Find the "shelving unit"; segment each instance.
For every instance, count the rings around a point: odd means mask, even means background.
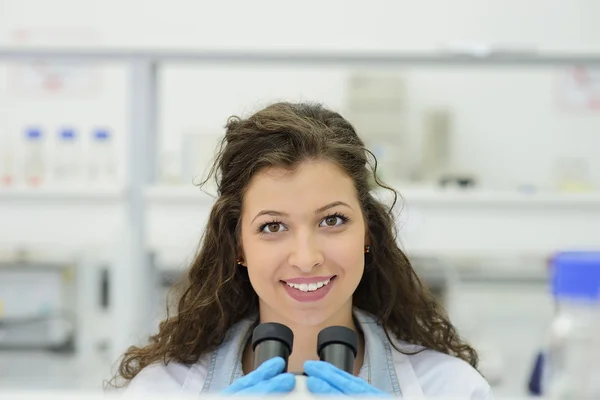
[[[345,50],[291,51],[285,49],[264,51],[259,49],[253,51],[201,49],[179,50],[155,49],[151,50],[129,49],[108,49],[31,47],[27,48],[6,48],[0,48],[0,59],[20,60],[39,59],[90,61],[140,61],[157,64],[169,62],[180,63],[234,63],[331,65],[365,65],[372,66],[427,65],[446,67],[450,65],[467,66],[500,66],[504,65],[523,66],[547,66],[596,65],[600,64],[600,55],[595,53],[565,52],[545,52],[532,50],[522,51],[491,51],[482,53],[462,51],[441,51],[437,52],[425,51],[369,51],[363,50],[349,51]]]
[[[0,247],[0,268],[18,265],[23,265],[25,268],[30,266],[35,269],[61,269],[73,267],[77,261],[77,256],[76,252],[66,250],[42,248],[28,249],[26,252],[21,249],[13,247],[8,248]]]
[[[148,289],[155,280],[155,265],[152,254],[161,243],[182,245],[178,233],[184,231],[191,235],[183,240],[191,246],[193,236],[210,208],[210,198],[196,188],[169,187],[157,185],[157,106],[159,98],[157,71],[166,63],[210,64],[317,65],[339,65],[355,67],[392,67],[420,65],[439,68],[517,66],[527,68],[580,65],[600,66],[600,54],[524,52],[520,53],[494,52],[483,54],[414,52],[322,51],[239,51],[193,50],[189,51],[61,48],[0,48],[0,62],[19,62],[39,59],[99,63],[108,61],[124,63],[129,69],[129,135],[127,169],[129,179],[125,187],[109,189],[78,189],[0,190],[0,203],[29,201],[77,204],[83,208],[91,201],[110,201],[119,206],[113,212],[123,219],[122,229],[112,239],[119,244],[116,251],[114,316],[113,323],[116,331],[115,354],[119,354],[147,325]],[[409,221],[400,238],[411,252],[427,254],[437,249],[439,254],[472,250],[498,252],[513,249],[543,253],[558,243],[580,243],[583,238],[577,231],[577,226],[584,226],[600,235],[600,194],[568,195],[546,194],[524,195],[513,193],[483,192],[442,192],[430,190],[402,190]],[[530,221],[510,240],[492,235],[495,227],[524,221],[527,217]],[[451,230],[458,221],[473,228],[472,237],[454,237]],[[545,220],[538,211],[544,207],[559,210],[552,220]],[[174,216],[156,216],[167,208]],[[169,226],[162,224],[167,218],[179,221]]]
[[[117,186],[103,187],[57,187],[47,186],[38,188],[18,188],[0,189],[0,202],[7,201],[35,201],[88,202],[121,201],[126,195],[125,189]]]
[[[546,192],[523,193],[515,191],[509,191],[478,189],[455,190],[430,187],[406,186],[394,183],[390,185],[398,190],[400,203],[405,200],[413,204],[426,205],[426,204],[439,205],[484,206],[488,205],[511,206],[524,206],[539,207],[543,206],[586,207],[600,207],[600,192],[580,192],[576,193]],[[153,185],[145,189],[145,197],[148,202],[198,205],[199,204],[212,204],[212,194],[207,194],[197,187],[191,185],[187,186],[179,185]],[[377,192],[377,197],[386,202],[390,201],[392,196],[389,191],[381,190]]]

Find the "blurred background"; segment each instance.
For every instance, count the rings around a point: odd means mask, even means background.
[[[289,3],[268,0],[204,2],[185,0],[143,2],[139,0],[0,0],[0,389],[101,389],[103,379],[110,378],[117,359],[129,345],[143,343],[164,315],[164,299],[169,286],[185,270],[197,246],[213,199],[193,185],[202,179],[229,115],[246,115],[274,101],[316,101],[338,111],[351,121],[380,161],[381,176],[404,197],[398,209],[399,239],[423,279],[435,290],[462,334],[481,352],[481,370],[499,395],[525,395],[536,356],[546,343],[554,305],[548,285],[548,262],[557,251],[600,249],[600,25],[600,1],[582,0],[549,3],[542,0],[369,1],[308,1]]]

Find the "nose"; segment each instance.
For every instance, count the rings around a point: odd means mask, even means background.
[[[324,256],[319,244],[314,235],[308,234],[303,235],[298,235],[292,245],[293,247],[290,253],[289,259],[289,263],[303,272],[310,273],[312,269],[322,264],[324,260]]]

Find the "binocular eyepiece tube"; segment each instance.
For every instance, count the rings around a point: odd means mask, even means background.
[[[322,330],[318,335],[317,342],[317,353],[321,361],[328,362],[340,369],[352,374],[354,369],[354,363],[358,350],[358,337],[357,333],[347,327],[339,326],[332,326]],[[271,358],[278,357],[282,357],[286,363],[285,371],[287,371],[288,360],[293,348],[293,333],[290,328],[282,324],[276,323],[264,323],[259,325],[253,330],[252,341],[252,347],[254,354],[254,369],[258,368],[261,364]]]

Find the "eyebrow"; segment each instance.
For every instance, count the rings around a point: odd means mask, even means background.
[[[351,209],[353,208],[346,203],[341,201],[336,201],[326,205],[315,210],[315,214],[319,214],[331,208],[338,206],[345,206]],[[289,214],[283,212],[272,210],[262,210],[256,215],[252,221],[253,222],[259,217],[263,215],[278,216],[283,216],[288,218]]]

